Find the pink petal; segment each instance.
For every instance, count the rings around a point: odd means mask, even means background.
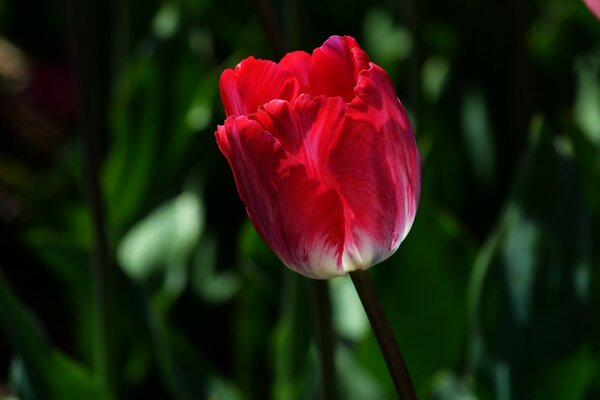
[[[300,84],[289,71],[282,69],[273,61],[260,60],[250,57],[241,62],[233,69],[226,69],[221,75],[219,84],[221,97],[224,105],[226,116],[232,116],[247,115],[253,113],[262,105],[274,99],[292,100],[299,94]]]
[[[600,20],[600,0],[584,0],[584,2],[591,12]]]

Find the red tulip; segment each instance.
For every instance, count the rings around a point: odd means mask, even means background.
[[[333,36],[311,54],[299,51],[289,53],[278,63],[249,57],[232,69],[225,70],[220,77],[220,92],[227,118],[215,133],[218,145],[231,166],[239,193],[252,223],[262,238],[288,267],[308,277],[323,278],[344,275],[353,270],[368,268],[393,254],[407,234],[414,220],[420,192],[420,158],[409,119],[387,74],[369,59],[353,38]]]
[[[600,0],[584,0],[584,1],[586,5],[589,9],[596,17],[596,18],[600,19]]]

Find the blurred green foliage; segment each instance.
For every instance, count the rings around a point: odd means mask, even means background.
[[[213,0],[89,1],[98,10],[95,39],[100,74],[92,86],[97,92],[103,128],[97,142],[112,273],[110,296],[114,388],[103,388],[93,372],[96,324],[90,263],[94,262],[94,235],[85,190],[81,127],[77,122],[76,78],[72,55],[74,2],[2,0],[0,8],[0,399],[163,398],[186,399],[317,399],[318,367],[307,280],[285,269],[263,243],[245,217],[229,168],[216,147],[213,132],[224,117],[218,94],[219,73],[249,55],[273,59],[260,5],[268,6],[286,49],[314,49],[332,34],[353,34],[374,60],[389,72],[413,121],[423,160],[423,183],[420,206],[413,229],[395,256],[370,271],[379,296],[403,351],[420,399],[596,398],[600,396],[600,76],[600,24],[580,1],[565,0],[424,2],[355,0],[222,2]],[[341,399],[394,399],[393,384],[349,278],[330,280],[336,343],[336,366]]]

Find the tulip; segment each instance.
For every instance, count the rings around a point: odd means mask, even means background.
[[[600,0],[584,0],[585,3],[589,10],[600,20]]]
[[[231,167],[239,193],[251,221],[259,234],[286,266],[308,277],[323,279],[344,275],[356,270],[365,270],[393,254],[407,234],[414,220],[420,192],[420,158],[408,115],[396,95],[392,82],[383,69],[373,63],[352,37],[332,36],[311,54],[301,51],[288,53],[279,63],[249,57],[232,69],[225,70],[220,77],[220,92],[227,118],[215,133],[218,145]]]

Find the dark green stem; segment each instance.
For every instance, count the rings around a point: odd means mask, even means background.
[[[377,340],[386,362],[392,379],[396,388],[397,393],[400,399],[407,400],[411,400],[416,399],[414,388],[402,355],[399,349],[389,323],[377,298],[370,279],[367,272],[362,270],[358,270],[350,273],[351,278],[357,291],[370,322]]]
[[[268,0],[253,0],[255,10],[260,20],[270,46],[276,58],[281,59],[285,53],[285,47],[282,34],[276,19],[274,11],[270,5]]]
[[[105,28],[108,24],[107,2],[71,0],[71,27],[73,54],[77,69],[78,102],[80,118],[79,128],[82,135],[86,192],[88,197],[94,237],[94,254],[91,267],[91,273],[93,289],[96,336],[94,342],[94,372],[100,384],[110,392],[112,388],[110,306],[111,274],[102,195],[99,182],[96,139],[106,132],[108,49]]]
[[[323,400],[332,400],[337,399],[337,385],[336,372],[334,358],[334,347],[335,345],[331,314],[331,302],[329,284],[328,280],[318,280],[310,279],[313,313],[316,341],[318,349],[320,363],[322,396]]]

